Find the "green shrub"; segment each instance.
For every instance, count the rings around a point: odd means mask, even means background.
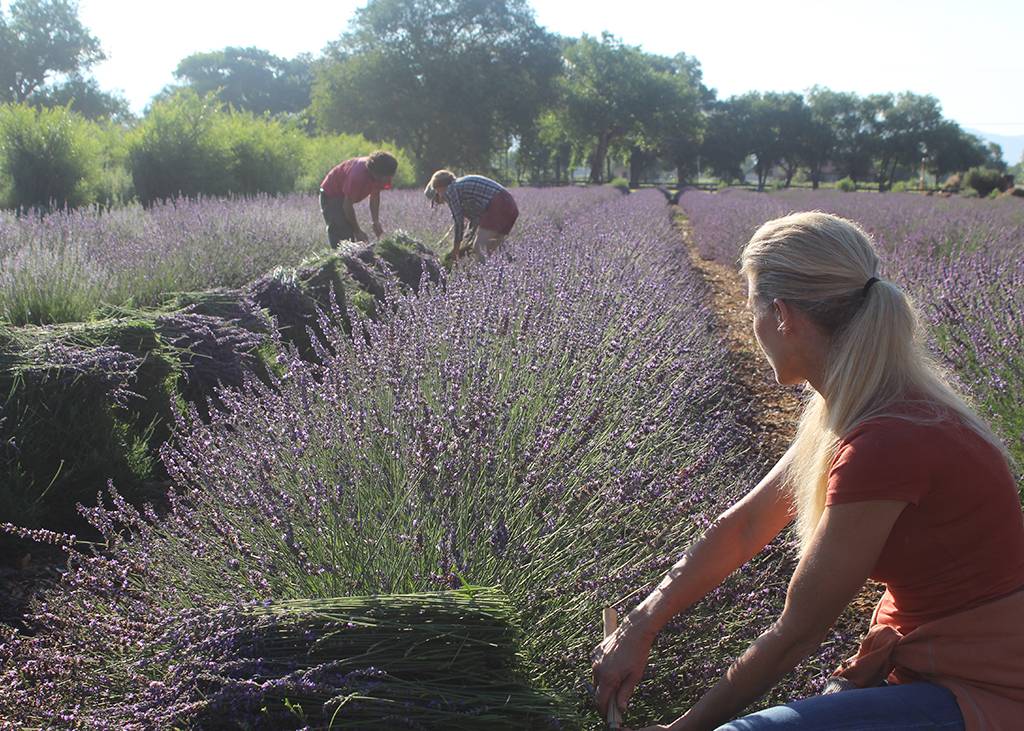
[[[92,123],[65,108],[35,109],[24,104],[0,106],[0,155],[4,176],[8,180],[6,205],[20,210],[62,208],[91,202],[89,195],[90,181],[94,180],[99,170],[99,151]]]
[[[293,191],[302,166],[303,136],[300,131],[279,121],[256,117],[249,112],[219,113],[217,133],[223,137],[230,152],[229,172],[230,176],[229,188],[232,193],[250,195],[259,193],[278,194],[288,193]]]
[[[849,177],[844,177],[836,182],[836,189],[843,192],[853,192],[857,190],[857,183]]]
[[[398,168],[393,180],[394,187],[411,187],[416,184],[416,167],[414,158],[406,151],[388,142],[372,142],[361,135],[349,134],[340,134],[333,136],[321,136],[305,139],[302,170],[295,187],[298,191],[315,193],[327,172],[338,163],[350,158],[364,156],[377,149],[383,149],[392,153],[398,161]]]
[[[616,189],[625,194],[630,193],[629,181],[621,177],[616,177],[609,181],[608,185]]]
[[[128,145],[131,171],[138,197],[144,203],[181,196],[224,195],[230,191],[232,152],[225,136],[217,132],[221,104],[211,95],[200,97],[193,90],[183,90],[171,98],[154,103],[145,118],[130,138]]]
[[[121,125],[109,122],[95,123],[95,131],[100,151],[100,169],[90,186],[91,199],[101,206],[108,207],[123,206],[135,200],[135,190],[129,165],[128,140],[127,130]]]
[[[989,196],[992,191],[1000,191],[1004,183],[1004,175],[999,171],[991,168],[979,167],[974,167],[969,170],[966,175],[964,181],[965,186],[974,190],[978,196],[983,198]]]

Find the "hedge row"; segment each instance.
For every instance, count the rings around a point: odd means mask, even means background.
[[[392,151],[400,161],[395,186],[413,185],[415,165],[409,154],[393,145],[369,141],[360,135],[308,137],[297,122],[282,121],[227,109],[212,96],[201,97],[189,89],[153,105],[139,124],[130,130],[112,123],[94,123],[65,108],[39,109],[24,105],[7,104],[0,106],[0,165],[5,179],[0,185],[0,205],[21,210],[58,208],[95,204],[110,206],[138,200],[144,203],[181,196],[249,195],[259,193],[315,192],[326,171],[343,159],[366,154],[379,147]]]

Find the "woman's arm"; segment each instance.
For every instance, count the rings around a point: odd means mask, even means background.
[[[672,568],[654,591],[626,616],[618,630],[599,645],[594,654],[594,682],[598,708],[605,714],[609,699],[615,698],[620,708],[624,708],[643,672],[651,644],[658,633],[672,617],[701,599],[772,540],[793,519],[792,502],[786,487],[786,472],[792,458],[790,449],[759,483],[744,497],[722,514]]]
[[[366,235],[359,226],[352,201],[347,196],[343,198],[342,206],[345,218],[349,223],[352,229],[355,240],[360,241],[366,241],[368,237]]]
[[[894,524],[908,503],[900,501],[867,501],[827,507],[804,556],[799,562],[789,585],[785,607],[779,619],[747,649],[718,682],[685,715],[668,727],[674,731],[713,729],[727,721],[763,694],[819,646],[832,624],[861,588],[875,565]]]
[[[377,237],[383,235],[383,229],[379,221],[380,199],[380,191],[375,190],[370,193],[369,206],[371,215],[373,231]]]

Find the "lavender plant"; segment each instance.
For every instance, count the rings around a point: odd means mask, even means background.
[[[316,198],[307,194],[278,197],[259,196],[241,199],[178,200],[145,208],[134,206],[104,211],[87,209],[26,217],[0,216],[0,320],[15,324],[86,321],[100,305],[157,306],[167,293],[244,287],[277,266],[293,267],[326,245],[326,234]],[[416,239],[433,245],[450,224],[445,211],[431,211],[417,191],[389,191],[382,204],[382,220],[389,231],[404,230]],[[532,209],[547,206],[537,190],[519,190],[516,194],[526,219]],[[594,200],[610,196],[611,191],[593,190],[576,194]],[[369,213],[361,203],[356,214],[367,220]]]

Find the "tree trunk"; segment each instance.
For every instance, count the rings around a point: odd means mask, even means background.
[[[603,132],[598,138],[596,147],[591,158],[591,163],[590,182],[594,184],[599,184],[603,182],[603,167],[604,169],[609,144],[608,135]]]
[[[643,165],[643,154],[641,150],[635,146],[631,149],[629,166],[630,170],[630,188],[636,189],[640,187],[640,175]]]
[[[684,172],[684,166],[681,164],[677,164],[676,168],[677,178],[677,189],[681,189],[683,186],[685,177]]]

